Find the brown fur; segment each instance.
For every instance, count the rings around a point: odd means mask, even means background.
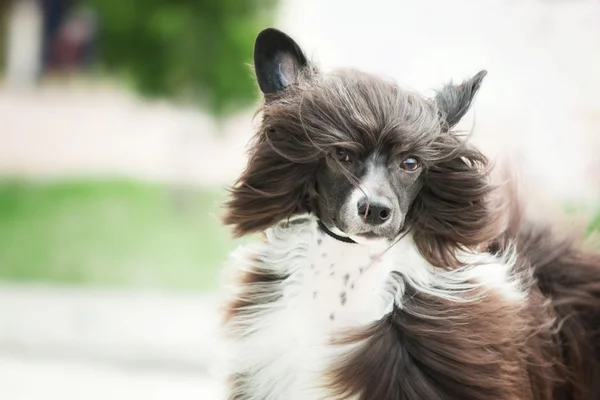
[[[250,313],[259,306],[267,302],[276,301],[281,294],[276,287],[287,277],[274,274],[272,271],[262,270],[258,267],[248,271],[241,272],[235,283],[237,287],[244,288],[246,291],[253,287],[253,293],[245,293],[244,296],[237,297],[227,304],[224,322],[226,324],[231,324],[234,316],[242,311],[246,314]],[[261,264],[257,261],[256,266]]]
[[[531,293],[527,305],[502,298],[502,293],[473,291],[463,294],[465,302],[454,302],[426,295],[409,288],[402,306],[384,319],[361,331],[352,333],[342,343],[360,343],[359,347],[338,364],[332,374],[332,384],[338,391],[340,400],[355,396],[362,400],[440,399],[552,399],[552,383],[555,378],[555,351],[550,324],[552,320],[539,293]],[[481,299],[474,298],[483,295]]]
[[[416,399],[487,399],[590,400],[600,398],[600,255],[582,251],[572,239],[558,237],[542,225],[521,221],[516,214],[504,234],[492,244],[491,250],[501,251],[515,245],[519,259],[518,274],[531,274],[527,300],[521,307],[500,297],[497,293],[489,292],[479,301],[453,302],[410,291],[405,296],[405,304],[386,318],[363,330],[349,334],[340,344],[356,343],[360,346],[332,369],[331,381],[341,400],[353,395],[362,400],[377,398],[383,400]]]
[[[557,235],[548,227],[543,224],[526,221],[512,229],[517,231],[515,239],[519,256],[532,266],[534,275],[539,289],[543,295],[550,299],[552,311],[558,316],[555,331],[561,358],[567,370],[565,384],[558,386],[554,399],[600,399],[600,255],[585,251],[575,240]]]
[[[242,271],[238,271],[234,281],[235,287],[244,291],[243,295],[237,295],[225,305],[224,324],[230,328],[229,333],[237,332],[241,337],[245,328],[252,328],[245,325],[241,326],[239,321],[234,317],[242,315],[249,317],[254,313],[260,312],[260,306],[268,303],[277,301],[282,295],[280,288],[281,283],[288,277],[284,275],[275,273],[272,269],[261,268],[261,260],[257,258],[254,262],[252,269]]]

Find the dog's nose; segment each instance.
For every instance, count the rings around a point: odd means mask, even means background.
[[[367,199],[361,199],[357,204],[358,213],[361,218],[367,223],[371,225],[378,225],[383,223],[390,218],[392,213],[391,208],[387,201],[383,199],[378,199],[375,201],[368,202]]]

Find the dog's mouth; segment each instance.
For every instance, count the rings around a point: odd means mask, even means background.
[[[379,232],[371,230],[359,233],[355,233],[349,236],[358,237],[368,240],[384,240],[384,239],[389,241],[393,240],[403,233],[402,226],[401,229],[397,231],[389,232]]]
[[[370,231],[359,234],[353,236],[358,236],[362,237],[366,239],[379,239],[383,238],[381,235],[376,233],[372,231]]]
[[[351,229],[343,229],[335,218],[331,221],[335,231],[340,235],[356,239],[359,241],[377,241],[384,240],[391,241],[397,238],[404,230],[402,224],[398,230],[391,230],[388,228],[366,227],[361,227],[362,229],[353,230]]]

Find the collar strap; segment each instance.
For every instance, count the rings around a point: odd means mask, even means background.
[[[317,220],[318,225],[321,230],[331,237],[339,241],[346,243],[351,243],[355,244],[358,242],[356,242],[352,239],[348,237],[338,235],[330,230],[323,224],[321,220]]]

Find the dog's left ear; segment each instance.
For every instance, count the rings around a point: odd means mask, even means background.
[[[470,79],[458,85],[455,85],[451,83],[442,88],[435,96],[435,100],[442,114],[444,126],[450,129],[457,124],[470,108],[484,78],[487,74],[487,70],[482,70]]]
[[[261,91],[265,94],[275,93],[294,83],[301,69],[307,66],[308,62],[306,57],[299,46],[294,40],[284,33],[274,28],[267,28],[259,33],[255,41],[254,56],[254,63],[257,80]]]

